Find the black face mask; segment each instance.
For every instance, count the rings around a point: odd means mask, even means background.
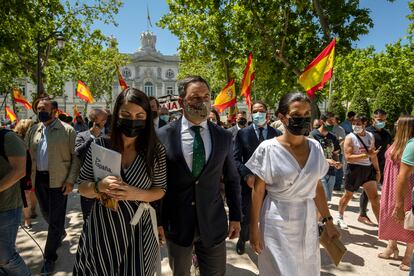
[[[245,126],[247,122],[248,121],[244,118],[240,118],[238,124],[241,126]]]
[[[152,111],[152,114],[153,118],[157,118],[158,116],[158,112],[156,111]]]
[[[292,135],[298,136],[302,135],[306,136],[309,135],[310,128],[311,122],[311,117],[296,117],[294,118],[290,117],[287,125],[286,128]]]
[[[39,111],[37,115],[40,122],[46,122],[50,120],[52,118],[50,113],[45,111]]]
[[[125,136],[130,137],[137,137],[137,136],[142,134],[145,128],[146,122],[145,120],[134,120],[123,118],[119,118],[117,125],[118,127]]]

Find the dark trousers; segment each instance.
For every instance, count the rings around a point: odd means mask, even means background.
[[[56,261],[57,257],[56,251],[60,245],[62,236],[64,233],[65,218],[67,201],[67,196],[63,195],[63,192],[61,188],[49,188],[49,172],[42,172],[36,171],[35,187],[35,191],[39,204],[41,212],[48,225],[48,233],[44,253],[45,259],[49,260]]]
[[[91,199],[86,197],[80,196],[81,210],[82,210],[83,218],[84,222],[86,222],[93,206],[95,202],[95,199]]]
[[[334,190],[336,190],[340,191],[342,187],[343,181],[344,172],[343,174],[343,168],[339,168],[341,169],[335,169],[335,181]],[[343,156],[341,153],[339,156],[339,161],[342,162],[343,162]]]
[[[240,235],[239,239],[240,239],[245,242],[249,240],[249,230],[250,216],[251,196],[252,191],[243,180],[242,185],[241,193],[242,203],[242,213],[241,228]]]
[[[196,254],[201,276],[224,276],[226,269],[226,245],[225,240],[222,242],[212,247],[208,248],[204,247],[200,241],[195,241],[193,245],[186,247],[180,246],[169,240],[167,240],[168,253],[170,266],[173,272],[173,276],[190,276],[190,271],[192,263],[192,254],[194,249]]]

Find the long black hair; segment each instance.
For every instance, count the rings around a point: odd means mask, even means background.
[[[123,146],[122,133],[118,126],[120,107],[126,102],[132,103],[138,105],[143,108],[146,113],[145,127],[141,135],[138,136],[135,142],[135,147],[139,154],[142,154],[145,159],[145,163],[148,175],[152,176],[155,160],[159,158],[158,146],[159,142],[154,127],[152,114],[149,100],[145,93],[135,88],[127,88],[120,93],[117,98],[114,107],[111,123],[111,145],[113,149],[121,153],[124,151]]]

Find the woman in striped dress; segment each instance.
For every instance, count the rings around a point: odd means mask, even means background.
[[[150,106],[147,96],[142,92],[133,88],[128,88],[119,95],[115,103],[112,122],[110,139],[100,138],[96,140],[97,144],[122,153],[121,177],[109,176],[97,182],[94,181],[91,150],[90,148],[78,178],[79,190],[82,196],[93,198],[104,195],[118,200],[118,206],[117,211],[113,211],[96,200],[88,220],[84,226],[80,239],[74,267],[74,275],[155,275],[159,251],[158,238],[155,230],[157,222],[151,217],[150,208],[145,208],[141,217],[136,225],[132,225],[131,221],[140,206],[147,206],[146,203],[158,200],[164,196],[166,189],[166,155],[164,147],[159,143],[154,129]]]

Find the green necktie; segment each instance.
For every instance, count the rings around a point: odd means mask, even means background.
[[[193,130],[195,134],[193,144],[193,155],[192,170],[192,174],[194,177],[198,177],[202,170],[205,164],[205,150],[203,141],[200,132],[201,126],[192,126],[191,129]]]

